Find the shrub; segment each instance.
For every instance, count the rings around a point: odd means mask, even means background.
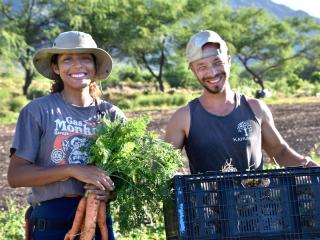
[[[98,82],[100,83],[103,90],[107,88],[107,87],[114,86],[118,85],[121,82],[150,82],[153,78],[149,72],[145,70],[143,70],[138,66],[130,64],[124,64],[118,63],[113,67],[112,72],[108,79]]]
[[[310,81],[313,83],[320,83],[320,72],[318,71],[319,72],[314,72],[312,73]]]
[[[314,161],[315,160],[318,163],[320,163],[320,143],[316,143],[318,144],[315,144],[313,148],[311,150],[310,155]]]
[[[15,112],[10,109],[10,96],[11,96],[8,92],[8,95],[9,97],[2,97],[0,92],[0,124],[9,124],[16,123],[18,116],[18,111]]]
[[[243,78],[244,79],[239,79],[239,82],[233,84],[232,86],[234,90],[242,93],[248,96],[254,96],[256,91],[260,88],[254,81],[249,79]]]
[[[132,101],[131,101],[127,99],[122,99],[117,102],[117,106],[121,109],[131,109],[132,107]]]
[[[24,215],[25,209],[19,209],[16,204],[13,200],[7,200],[6,207],[6,209],[1,209],[0,212],[0,223],[1,227],[0,230],[0,234],[3,238],[2,239],[18,240],[23,239],[24,239]]]
[[[183,88],[187,87],[198,88],[200,87],[200,85],[196,78],[194,76],[191,70],[189,70],[186,63],[182,62],[177,65],[169,67],[166,71],[164,75],[164,76],[166,80],[169,84],[171,88]]]
[[[21,209],[17,207],[17,203],[10,199],[6,200],[6,207],[1,209],[0,210],[0,239],[20,240],[25,238],[24,233],[24,216],[26,209],[24,208]],[[118,227],[115,223],[115,230],[117,233],[117,239],[121,240],[130,239],[142,240],[146,239],[150,239],[165,240],[164,224],[162,216],[159,216],[158,222],[144,225],[139,229],[134,230],[129,236],[125,236],[118,232]]]
[[[290,74],[289,74],[287,82],[288,85],[291,89],[293,93],[294,91],[295,90],[296,90],[302,87],[304,83],[303,79],[300,78],[300,77],[293,73],[292,73]]]
[[[145,95],[139,96],[136,100],[135,106],[148,107],[160,107],[177,106],[181,106],[187,103],[189,99],[186,95],[177,94],[175,95],[158,94],[156,95]]]
[[[193,98],[195,97],[195,93],[191,94],[188,91],[188,94],[179,92],[172,94],[152,94],[148,95],[142,94],[138,95],[134,94],[133,96],[119,96],[115,97],[114,94],[110,100],[110,101],[121,109],[124,110],[133,110],[154,109],[159,108],[178,107],[184,105]]]
[[[161,217],[160,215],[158,221],[143,225],[139,228],[132,230],[132,231],[129,235],[125,235],[121,234],[118,230],[118,228],[115,223],[115,230],[117,233],[117,239],[120,240],[125,240],[129,239],[142,240],[150,239],[155,240],[166,240],[165,229],[165,228],[162,215]]]
[[[10,98],[10,91],[9,93],[8,89],[4,88],[2,89],[0,89],[0,101],[1,103],[5,100]]]
[[[316,87],[314,87],[312,95],[319,96],[320,96],[320,83],[318,83],[314,85]]]
[[[25,96],[16,96],[18,97],[14,97],[11,101],[9,101],[8,105],[9,103],[9,110],[13,112],[19,112],[23,106],[25,106],[28,102],[28,101]]]
[[[137,82],[151,82],[149,81],[153,78],[152,77],[148,71],[146,71],[142,70],[139,66],[131,65],[127,65],[127,66],[122,68],[119,72],[119,77],[122,81]]]
[[[33,89],[29,89],[27,98],[31,100],[33,99],[47,95],[48,95],[48,92],[45,90],[37,89],[31,88]]]
[[[281,92],[289,94],[290,90],[287,83],[286,79],[282,78],[283,79],[279,79],[271,83],[270,84],[271,88],[276,92]]]

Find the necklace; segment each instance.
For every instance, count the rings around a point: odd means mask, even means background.
[[[100,109],[98,100],[92,97],[92,101],[88,106],[84,106],[86,107],[93,106],[94,104],[95,108],[91,107],[89,113],[86,113],[86,117],[81,119],[83,120],[81,121],[94,121],[96,124],[99,123],[104,116],[105,112],[104,112]],[[80,107],[85,107],[83,106],[79,106],[75,104],[73,104],[67,101],[64,96],[63,91],[60,92],[61,97],[64,102],[69,104],[73,106]]]
[[[89,105],[83,106],[78,105],[70,102],[65,99],[64,92],[62,91],[61,90],[60,94],[64,102],[65,102],[72,105],[72,106],[81,107],[86,107],[94,105],[95,101],[95,100],[90,94],[91,100],[91,101]]]

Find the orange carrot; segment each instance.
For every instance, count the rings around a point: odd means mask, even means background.
[[[101,200],[98,212],[97,222],[100,229],[101,235],[101,240],[108,240],[108,229],[106,223],[106,204],[103,200],[102,202]]]
[[[64,240],[73,240],[76,236],[80,230],[85,215],[86,207],[86,198],[82,197],[80,201],[77,208],[73,223],[71,228],[67,233],[65,236]]]
[[[96,199],[96,195],[93,193],[89,193],[87,197],[86,206],[86,214],[84,224],[84,229],[81,235],[81,236],[80,240],[92,240],[95,234],[96,225],[98,210],[100,203],[100,201]]]

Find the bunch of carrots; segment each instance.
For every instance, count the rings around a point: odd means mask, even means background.
[[[94,237],[97,223],[100,230],[102,240],[108,240],[108,231],[106,223],[106,202],[102,201],[96,199],[96,195],[93,193],[89,193],[84,197],[82,197],[78,205],[73,223],[71,228],[65,236],[64,240],[73,240],[76,236],[80,234],[80,240],[92,240]]]
[[[133,229],[144,223],[147,215],[150,220],[161,213],[161,202],[168,197],[170,197],[171,189],[168,182],[175,173],[179,167],[183,165],[182,157],[180,151],[174,149],[172,145],[164,142],[154,133],[148,131],[147,126],[150,121],[148,116],[137,117],[124,122],[120,120],[111,121],[105,118],[103,119],[89,148],[89,164],[93,164],[107,173],[115,184],[117,191],[117,198],[111,207],[111,211],[116,218],[121,234],[127,234]],[[106,217],[105,203],[96,200],[90,193],[87,197],[81,200],[71,229],[66,235],[65,240],[73,240],[77,234],[81,233],[80,240],[90,240],[94,237],[96,224],[99,226],[103,240],[108,239],[108,234],[105,221]]]

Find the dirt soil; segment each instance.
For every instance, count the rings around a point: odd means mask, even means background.
[[[292,148],[302,154],[310,154],[311,149],[315,148],[315,145],[320,143],[320,103],[311,103],[309,104],[283,105],[271,105],[270,107],[274,117],[276,127]],[[13,189],[9,187],[6,179],[9,160],[9,150],[15,126],[13,125],[4,125],[0,127],[0,189],[0,209],[5,206],[5,199],[9,197],[13,198],[16,201],[22,206],[26,206],[26,197],[29,190],[26,188]],[[167,122],[174,111],[172,110],[155,110],[153,111],[148,111],[153,117],[153,121],[149,127],[154,130],[163,136]],[[135,116],[143,113],[141,112],[136,112],[132,113],[128,113],[127,116]],[[317,149],[319,156],[320,154],[320,145]]]

